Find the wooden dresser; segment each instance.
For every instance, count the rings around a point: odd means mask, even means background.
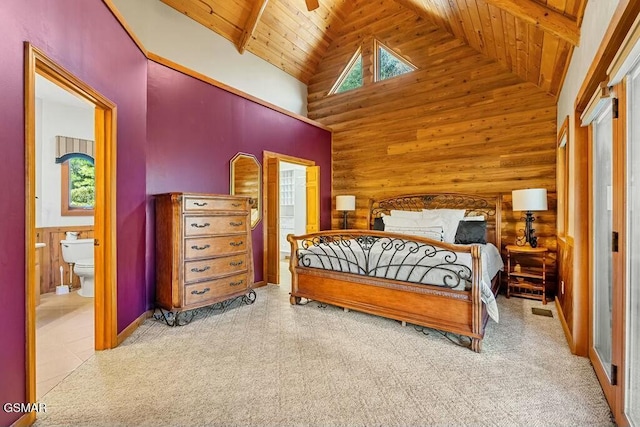
[[[256,298],[251,288],[254,280],[252,255],[249,198],[240,196],[184,193],[168,193],[155,196],[156,248],[156,300],[157,306],[170,312],[170,317],[177,319],[180,313],[240,296]],[[250,298],[244,302],[254,302]]]

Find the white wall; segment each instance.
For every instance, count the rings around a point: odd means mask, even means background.
[[[220,82],[294,113],[307,116],[307,86],[292,76],[247,51],[242,56],[231,42],[188,17],[157,0],[113,0],[114,4],[123,16],[128,24],[147,50],[212,78]]]
[[[620,0],[592,0],[587,2],[583,22],[581,29],[580,44],[574,50],[569,67],[558,101],[558,128],[562,123],[564,118],[572,113],[575,99],[604,36],[616,8]]]
[[[570,117],[569,124],[574,123],[574,105],[578,92],[591,65],[618,4],[619,0],[590,0],[587,4],[581,29],[580,44],[574,50],[565,80],[558,99],[557,108],[557,120],[559,129],[566,117]],[[569,131],[569,171],[575,171],[575,134]],[[575,224],[576,217],[571,197],[569,197],[569,222],[567,226],[567,232],[569,236],[574,236]],[[569,189],[575,188],[575,173],[569,172]]]
[[[46,227],[84,225],[93,225],[94,216],[61,216],[61,165],[55,163],[57,135],[94,140],[94,110],[89,106],[81,108],[45,99],[39,98],[36,89],[36,194],[38,198],[36,204],[36,227]]]

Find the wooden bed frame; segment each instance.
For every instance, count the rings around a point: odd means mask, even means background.
[[[288,235],[291,247],[290,269],[292,276],[291,304],[296,305],[304,298],[414,324],[466,336],[471,339],[471,349],[480,352],[488,315],[481,298],[480,284],[481,277],[480,245],[453,245],[424,238],[371,230],[334,230],[299,236]],[[390,237],[433,246],[439,249],[470,253],[472,258],[472,277],[470,290],[454,290],[434,285],[413,284],[408,282],[316,268],[304,267],[298,263],[298,246],[317,240],[367,237]],[[370,202],[369,223],[372,228],[375,219],[393,209],[419,211],[423,209],[453,208],[466,210],[466,216],[483,215],[487,222],[487,240],[501,250],[501,196],[466,195],[449,193],[402,196]],[[495,296],[500,285],[500,272],[492,280],[491,287]]]

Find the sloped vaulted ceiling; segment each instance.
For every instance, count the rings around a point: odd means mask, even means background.
[[[399,4],[435,24],[461,41],[499,63],[524,80],[532,83],[556,97],[561,87],[573,47],[579,43],[580,25],[587,0],[394,0]],[[249,51],[269,62],[307,84],[315,74],[330,45],[347,26],[357,25],[357,0],[320,0],[318,9],[308,12],[305,0],[160,0],[166,4],[181,12],[234,43],[240,52]],[[381,17],[391,12],[384,2],[378,2]]]

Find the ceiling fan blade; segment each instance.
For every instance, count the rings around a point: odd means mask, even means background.
[[[308,11],[312,11],[318,8],[319,7],[319,3],[318,0],[305,0]]]

